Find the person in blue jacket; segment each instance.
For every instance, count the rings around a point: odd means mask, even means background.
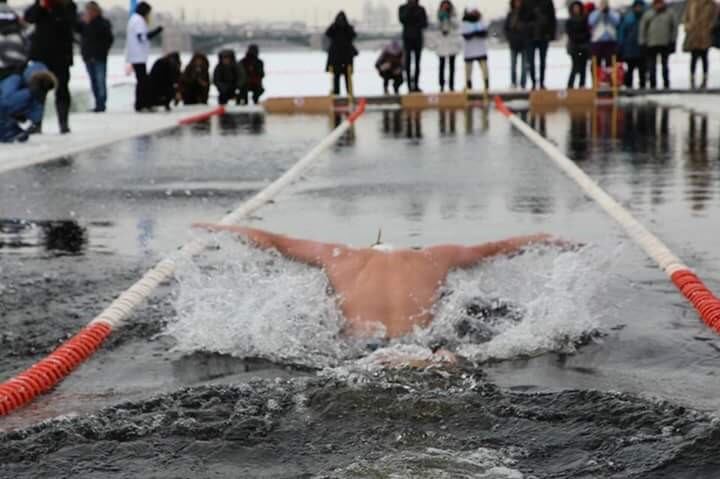
[[[646,10],[646,6],[644,0],[635,0],[630,10],[624,15],[619,30],[619,49],[620,57],[627,65],[627,73],[625,76],[625,86],[632,89],[634,73],[637,71],[639,79],[639,85],[641,89],[645,89],[647,80],[646,55],[644,49],[640,44],[640,40],[639,33],[641,20]]]
[[[39,62],[30,62],[23,72],[11,75],[3,79],[0,83],[0,142],[22,142],[27,140],[30,134],[37,132],[37,128],[43,119],[45,99],[48,92],[56,88],[57,84],[57,79],[48,69],[45,65]]]

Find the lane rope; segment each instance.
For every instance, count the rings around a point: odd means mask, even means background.
[[[204,251],[208,244],[208,239],[197,238],[187,243],[173,255],[161,261],[119,297],[75,336],[62,345],[47,357],[13,378],[0,385],[0,416],[4,416],[30,402],[39,395],[49,391],[95,353],[113,330],[122,326],[137,307],[147,299],[160,284],[173,276],[179,259],[194,256]],[[246,217],[266,204],[293,182],[326,150],[335,144],[346,133],[365,111],[366,104],[365,100],[360,100],[355,111],[326,137],[281,176],[261,191],[220,220],[220,224],[233,224]]]
[[[547,155],[569,177],[612,218],[623,227],[626,232],[666,274],[695,308],[706,325],[720,333],[720,301],[693,271],[687,266],[658,238],[654,235],[628,211],[606,192],[556,146],[542,136],[511,111],[500,97],[495,96],[496,109],[509,119],[513,126],[523,133],[527,138],[543,150]]]

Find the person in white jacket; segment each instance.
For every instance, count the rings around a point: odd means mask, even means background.
[[[487,45],[488,29],[478,8],[472,7],[465,10],[462,26],[462,35],[465,41],[464,54],[466,73],[466,86],[467,90],[472,90],[472,68],[474,62],[478,61],[483,76],[485,91],[489,91],[489,75],[487,61]]]
[[[445,90],[446,83],[445,66],[447,63],[449,76],[447,84],[449,91],[454,91],[455,87],[455,72],[456,56],[462,51],[463,45],[462,39],[459,33],[459,24],[455,7],[450,0],[443,0],[439,6],[437,19],[438,19],[439,32],[435,44],[435,50],[439,57],[439,83],[441,92]]]
[[[130,18],[127,29],[126,59],[128,64],[132,65],[136,77],[135,106],[136,111],[150,110],[152,107],[152,103],[148,73],[147,72],[147,63],[150,53],[150,40],[162,32],[163,28],[159,26],[150,32],[148,25],[150,13],[152,8],[148,3],[143,1],[138,4],[134,13]]]

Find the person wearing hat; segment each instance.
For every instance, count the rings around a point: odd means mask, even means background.
[[[455,91],[455,65],[456,55],[462,51],[463,45],[462,39],[459,33],[459,24],[455,7],[450,0],[443,0],[440,5],[437,14],[439,30],[439,37],[436,42],[435,50],[439,58],[439,83],[441,92],[445,91],[446,83],[445,67],[447,64],[448,74],[448,80],[447,84],[449,91]]]
[[[654,89],[657,87],[657,57],[661,58],[663,82],[665,88],[670,89],[669,59],[670,55],[675,52],[678,29],[678,21],[672,10],[668,8],[664,0],[653,0],[653,6],[643,16],[640,26],[640,44],[646,48],[650,87]]]
[[[696,88],[696,69],[698,60],[702,62],[703,74],[702,81],[700,85],[701,90],[707,88],[708,62],[708,52],[713,42],[713,30],[716,24],[718,13],[718,8],[714,0],[688,0],[683,18],[683,23],[685,27],[686,36],[683,47],[683,51],[691,53],[691,62],[690,66],[691,80],[691,88]]]
[[[620,26],[618,39],[619,43],[620,57],[627,66],[627,72],[625,76],[625,86],[632,89],[634,73],[637,71],[639,80],[639,85],[641,89],[645,89],[647,80],[646,69],[646,53],[641,45],[639,36],[640,24],[645,12],[646,6],[644,0],[635,0],[631,8],[624,16]]]
[[[401,44],[398,40],[392,40],[389,44],[384,47],[375,64],[376,69],[383,80],[383,90],[386,95],[389,94],[389,86],[392,81],[394,93],[399,95],[399,89],[403,82],[404,54]]]

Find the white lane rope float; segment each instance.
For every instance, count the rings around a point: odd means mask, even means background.
[[[696,309],[705,323],[716,332],[720,332],[720,301],[688,266],[683,263],[667,246],[643,225],[628,211],[605,191],[569,158],[562,153],[559,148],[546,139],[513,113],[499,96],[495,98],[496,108],[509,119],[513,126],[546,153],[548,157],[612,218],[623,228],[633,241],[641,247],[649,257],[654,260]]]
[[[8,380],[0,385],[0,416],[6,415],[30,402],[39,395],[49,391],[97,351],[113,330],[119,328],[128,320],[135,309],[146,300],[161,283],[170,279],[175,273],[177,259],[190,257],[200,253],[208,246],[208,240],[197,238],[187,243],[172,256],[161,261],[132,286],[118,297],[112,304],[95,318],[81,331],[58,348],[47,357],[13,378]],[[355,111],[326,137],[280,177],[235,210],[220,220],[221,224],[233,224],[248,216],[266,204],[297,179],[327,149],[336,143],[352,126],[365,111],[366,101],[360,100]]]

